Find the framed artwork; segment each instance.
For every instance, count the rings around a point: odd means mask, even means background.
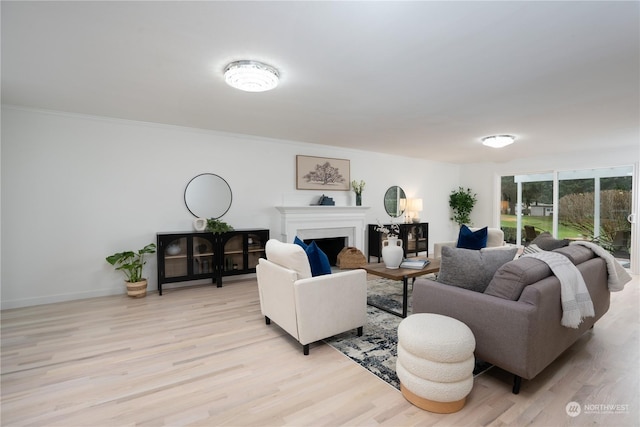
[[[296,155],[296,189],[302,190],[350,191],[350,160],[320,157]]]

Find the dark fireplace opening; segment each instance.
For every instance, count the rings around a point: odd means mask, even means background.
[[[334,238],[306,239],[303,241],[307,244],[309,244],[313,241],[315,241],[319,248],[328,256],[329,262],[331,266],[336,266],[337,256],[342,249],[347,246],[347,237],[336,237]]]

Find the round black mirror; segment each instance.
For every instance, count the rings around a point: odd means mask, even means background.
[[[404,191],[401,187],[397,186],[391,186],[386,192],[384,198],[384,204],[385,210],[389,216],[395,218],[399,217],[405,212],[407,199]]]
[[[185,189],[184,198],[187,209],[197,218],[212,218],[216,219],[221,217],[229,210],[232,200],[232,193],[229,184],[221,177],[217,175],[209,173],[203,173],[190,180]]]

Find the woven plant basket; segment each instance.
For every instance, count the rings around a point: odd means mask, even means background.
[[[358,249],[354,247],[345,247],[339,252],[337,256],[336,265],[341,269],[352,269],[359,268],[366,264],[367,264],[366,258],[362,252]]]
[[[127,296],[134,298],[140,298],[146,296],[147,286],[147,281],[148,280],[144,279],[138,282],[126,282],[127,288]]]

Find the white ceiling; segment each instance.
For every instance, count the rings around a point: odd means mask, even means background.
[[[193,127],[313,143],[342,146],[457,163],[492,161],[638,144],[640,135],[640,2],[128,2],[2,2],[2,104],[7,104]],[[280,69],[281,85],[269,93],[243,93],[225,85],[221,71],[228,62],[241,59],[261,60]],[[518,143],[500,150],[483,147],[479,141],[482,136],[506,133],[517,135]]]

